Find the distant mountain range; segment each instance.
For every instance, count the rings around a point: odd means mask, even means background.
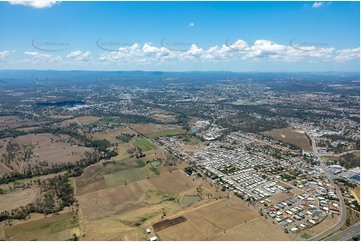
[[[151,85],[160,84],[171,85],[189,83],[201,83],[205,81],[209,82],[216,81],[231,81],[241,79],[274,80],[275,78],[284,79],[301,77],[305,79],[320,80],[326,77],[333,77],[329,79],[359,80],[359,73],[343,72],[306,72],[294,73],[280,72],[274,73],[252,72],[244,72],[240,73],[227,71],[201,71],[179,72],[145,71],[90,71],[76,70],[66,71],[44,70],[0,70],[0,86],[19,86],[36,85],[51,86],[74,85],[117,85],[122,84],[126,85],[137,84]]]

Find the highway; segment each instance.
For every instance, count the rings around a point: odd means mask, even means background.
[[[320,165],[324,173],[332,185],[336,190],[337,197],[339,198],[341,206],[341,211],[340,209],[341,214],[341,218],[339,222],[333,226],[314,237],[308,240],[312,241],[319,240],[325,237],[329,234],[333,232],[344,224],[346,219],[346,209],[342,194],[340,190],[336,184],[334,184],[332,177],[329,173],[326,166],[321,158],[321,157],[317,150],[316,143],[313,137],[309,134],[308,130],[304,128],[305,133],[311,138],[313,151],[315,155],[318,159],[320,161]]]
[[[359,234],[360,234],[360,223],[357,223],[344,230],[337,233],[325,239],[325,241],[331,241],[336,239],[336,237],[338,241],[345,241]]]

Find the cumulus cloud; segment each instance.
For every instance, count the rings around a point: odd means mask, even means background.
[[[188,26],[190,27],[194,27],[196,25],[192,22],[190,22]]]
[[[77,61],[89,61],[90,59],[91,52],[89,51],[83,52],[79,50],[75,51],[74,51],[66,55],[67,58],[70,58]]]
[[[45,54],[37,52],[31,51],[25,51],[24,54],[30,56],[31,56],[34,61],[45,62],[54,63],[61,62],[62,60],[61,56],[56,56],[49,54]]]
[[[357,59],[360,59],[360,48],[355,48],[353,49],[345,49],[339,50],[336,52],[337,54],[334,59],[338,62],[344,62]]]
[[[121,47],[116,51],[101,51],[96,59],[91,52],[78,50],[65,54],[56,56],[52,54],[30,51],[23,52],[26,55],[32,57],[29,61],[35,62],[44,62],[52,63],[56,62],[69,63],[77,62],[78,63],[91,61],[106,64],[115,64],[119,63],[136,65],[140,64],[169,63],[186,62],[213,63],[237,61],[241,60],[248,61],[270,61],[285,62],[308,61],[317,62],[324,61],[345,62],[360,58],[360,48],[338,50],[323,44],[321,49],[317,44],[300,45],[292,44],[285,45],[266,39],[257,40],[252,43],[239,39],[233,42],[228,40],[222,45],[216,45],[206,48],[202,47],[197,44],[189,44],[188,48],[180,50],[175,50],[164,45],[157,46],[149,42],[143,44],[135,43]],[[9,51],[2,51],[0,54],[0,59],[9,55]]]
[[[155,46],[151,43],[146,43],[142,46],[138,43],[125,47],[119,48],[119,51],[105,52],[101,53],[99,60],[103,62],[142,63],[168,62],[173,61],[190,62],[212,62],[238,60],[242,59],[251,61],[262,60],[271,60],[287,62],[292,62],[304,59],[316,61],[316,60],[329,61],[333,59],[339,61],[346,61],[357,58],[357,49],[337,51],[333,48],[318,48],[314,46],[305,46],[299,47],[291,45],[284,45],[268,40],[257,40],[252,44],[240,39],[232,43],[228,41],[224,44],[220,46],[214,46],[204,49],[195,44],[191,44],[189,48],[184,50],[175,50],[163,46],[159,47]]]
[[[45,0],[31,1],[22,1],[12,0],[14,1],[9,1],[10,4],[15,5],[22,5],[31,7],[39,9],[44,8],[49,8],[58,3],[60,3],[60,1]]]

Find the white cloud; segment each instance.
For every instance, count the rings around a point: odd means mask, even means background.
[[[16,52],[14,50],[10,51],[6,50],[7,51],[0,51],[0,59],[2,59],[2,60],[10,56],[11,53]]]
[[[195,25],[193,22],[189,23],[188,27],[189,26],[190,27],[194,27]]]
[[[25,51],[24,54],[32,57],[33,60],[41,62],[57,63],[62,61],[62,60],[61,56],[56,56],[49,54],[45,54],[37,52],[29,51]]]
[[[331,4],[333,2],[315,2],[314,4],[313,2],[312,8],[318,8],[326,6]]]
[[[336,52],[337,54],[335,58],[334,59],[338,62],[344,62],[356,59],[360,59],[360,48],[356,48],[352,49],[345,49],[339,50]]]
[[[90,59],[91,52],[89,51],[83,52],[79,50],[75,51],[74,51],[66,55],[67,58],[70,58],[77,61],[89,61]]]
[[[344,62],[359,58],[360,56],[360,48],[337,50],[331,47],[323,48],[316,47],[311,45],[307,46],[298,46],[294,44],[285,45],[269,40],[257,40],[253,43],[248,43],[243,40],[239,39],[232,43],[227,42],[220,46],[217,45],[206,48],[201,47],[196,44],[190,44],[188,49],[180,50],[175,50],[162,46],[156,46],[149,42],[142,45],[136,43],[121,47],[116,51],[106,51],[100,52],[97,58],[90,58],[94,55],[89,51],[76,50],[67,54],[56,56],[48,53],[34,52],[28,51],[23,54],[33,57],[28,62],[36,62],[51,63],[58,62],[70,64],[91,61],[92,63],[115,64],[129,64],[140,65],[167,63],[202,63],[206,62],[209,63],[230,62],[243,60],[244,61],[266,61],[289,62],[303,61],[320,63],[325,61]],[[3,51],[0,56],[8,56],[9,52]]]
[[[19,1],[13,0],[8,2],[13,5],[21,5],[28,6],[39,9],[42,8],[49,8],[58,3],[60,3],[60,1],[45,0],[29,1]]]

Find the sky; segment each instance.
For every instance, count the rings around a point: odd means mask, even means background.
[[[43,0],[35,2],[29,1],[25,2],[19,1],[0,2],[0,65],[0,69],[78,70],[133,70],[156,71],[227,71],[244,72],[255,71],[259,72],[336,71],[360,71],[360,2],[354,2],[64,2]]]

